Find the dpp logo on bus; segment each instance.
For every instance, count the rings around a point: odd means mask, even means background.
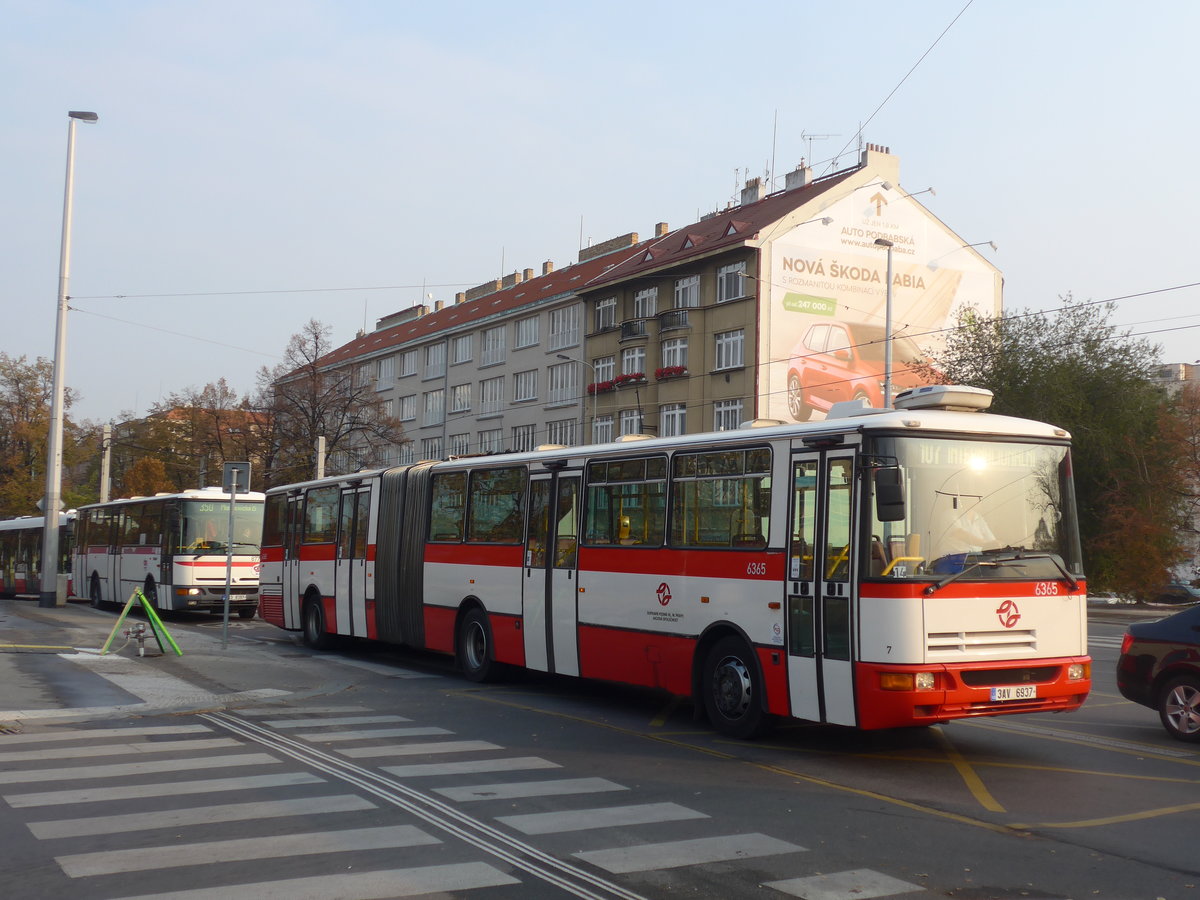
[[[1017,604],[1011,600],[1006,600],[995,610],[1003,627],[1007,628],[1011,628],[1015,626],[1021,617]]]
[[[659,604],[665,606],[669,604],[672,596],[669,586],[666,582],[661,582],[656,591]]]

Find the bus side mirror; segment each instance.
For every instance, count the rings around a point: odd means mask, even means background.
[[[903,480],[902,472],[898,466],[875,469],[874,474],[876,517],[880,522],[902,521],[906,516]]]

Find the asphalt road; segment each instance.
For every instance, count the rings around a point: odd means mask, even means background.
[[[877,897],[1180,899],[1200,896],[1200,749],[1168,739],[1153,713],[1117,696],[1112,673],[1123,625],[1098,618],[1090,624],[1095,686],[1087,706],[1073,714],[994,718],[905,731],[860,733],[787,722],[756,743],[727,741],[693,720],[690,703],[649,691],[533,674],[482,687],[462,680],[444,658],[360,645],[315,655],[264,622],[231,622],[227,649],[216,617],[180,616],[166,623],[184,653],[139,657],[132,641],[110,656],[97,656],[117,616],[77,606],[45,611],[28,602],[0,600],[0,870],[5,898],[348,898],[426,896],[477,898],[788,898],[843,900]]]

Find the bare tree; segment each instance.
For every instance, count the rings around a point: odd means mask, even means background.
[[[386,449],[401,442],[403,435],[399,421],[386,415],[367,367],[361,363],[343,362],[331,357],[333,349],[329,340],[329,327],[313,319],[288,341],[283,363],[273,369],[262,368],[259,374],[259,398],[256,406],[273,439],[265,474],[268,485],[313,479],[316,469],[316,445],[318,437],[324,437],[329,460],[328,475],[384,464]]]

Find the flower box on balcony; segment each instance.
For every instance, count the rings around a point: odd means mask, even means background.
[[[606,380],[604,381],[590,383],[587,387],[587,393],[592,395],[614,391],[616,385],[613,380]]]
[[[646,383],[646,377],[644,373],[624,373],[616,376],[613,380],[614,384],[619,387],[629,384],[642,384]]]
[[[667,366],[659,368],[655,370],[655,376],[657,380],[664,380],[672,378],[684,376],[688,374],[686,366],[677,365],[675,366]]]

